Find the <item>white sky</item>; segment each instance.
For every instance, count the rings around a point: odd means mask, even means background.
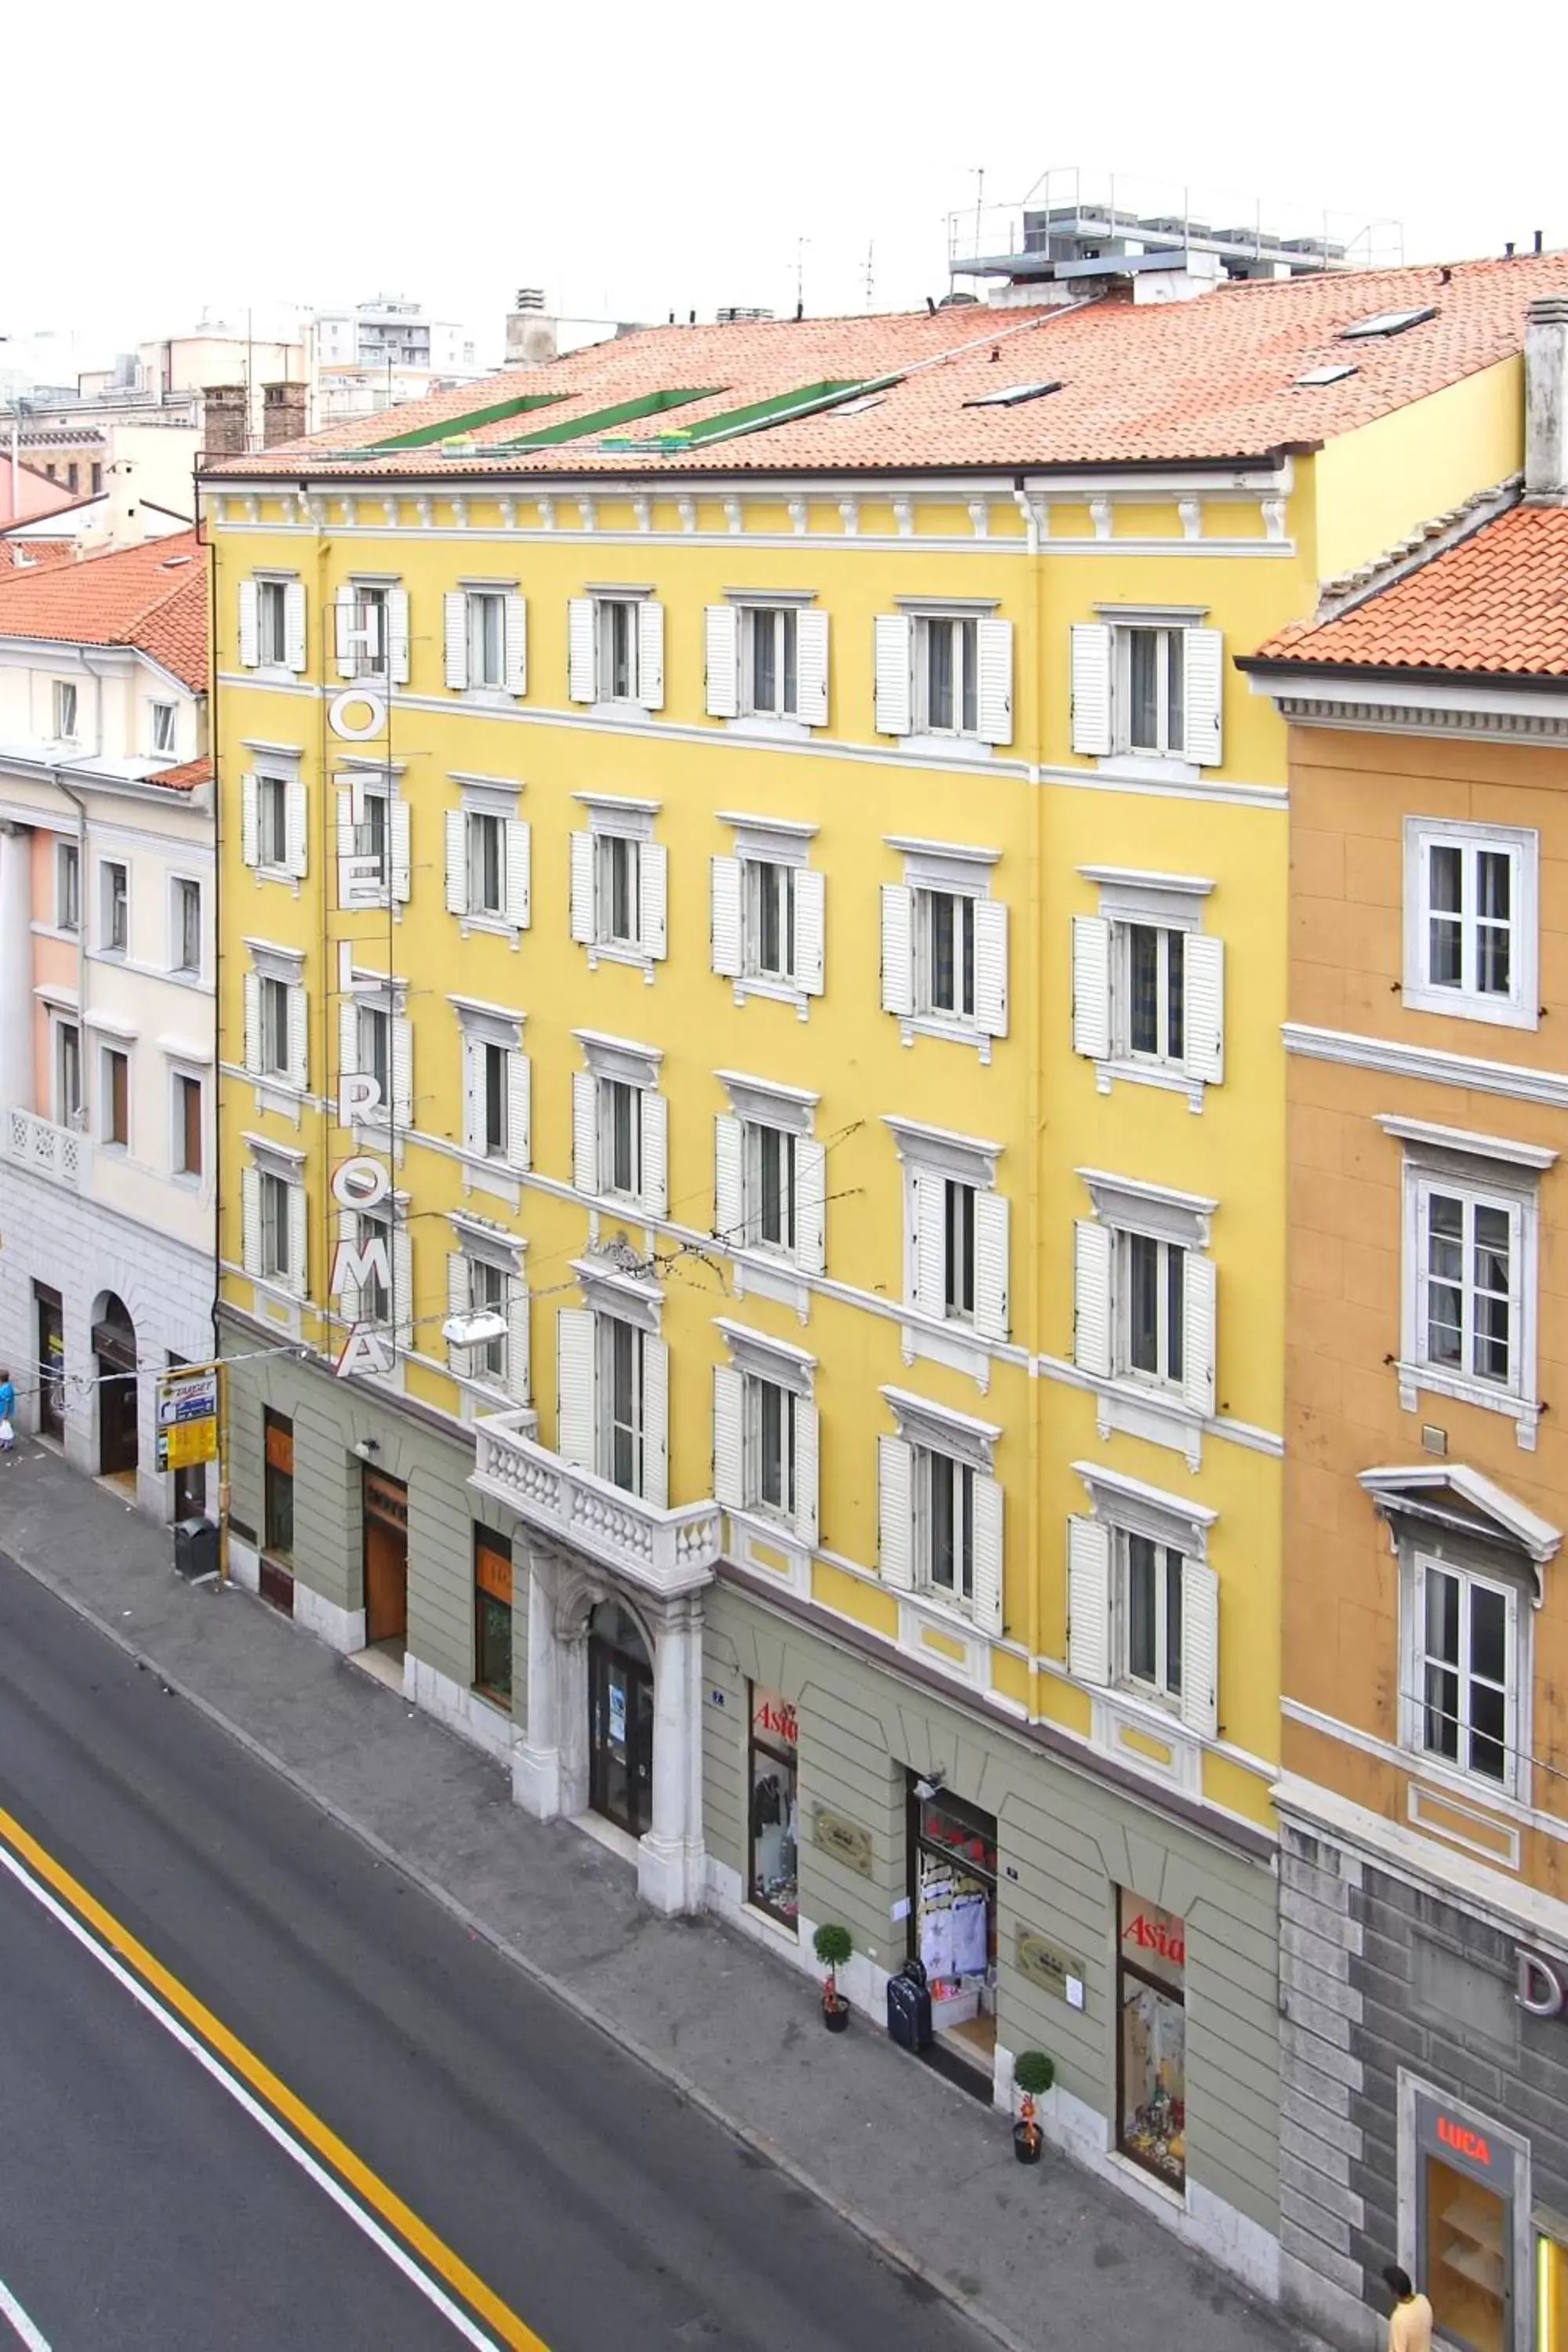
[[[5,138],[6,185],[26,193],[26,218],[0,267],[0,333],[76,332],[81,360],[237,309],[406,294],[479,331],[482,356],[499,356],[502,320],[518,283],[540,283],[563,312],[661,319],[733,301],[792,310],[800,238],[808,311],[864,309],[867,250],[874,241],[876,307],[902,307],[947,291],[945,214],[974,203],[976,167],[984,166],[986,199],[1018,197],[1048,163],[1225,188],[1275,226],[1293,208],[1403,221],[1407,259],[1500,252],[1506,237],[1568,246],[1563,119],[1568,13],[1559,0],[1522,0],[1501,16],[1458,0],[1315,0],[1311,7],[1060,6],[805,0],[784,6],[465,1],[448,8],[326,0],[276,19],[225,8],[160,21],[107,0],[86,0],[73,16],[68,89],[11,109]]]

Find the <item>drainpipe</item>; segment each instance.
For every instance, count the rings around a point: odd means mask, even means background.
[[[1030,1366],[1027,1452],[1031,1533],[1037,1538],[1040,1513],[1041,1389],[1034,1359],[1045,1351],[1043,1279],[1046,1252],[1031,1244],[1040,1230],[1040,1155],[1043,1121],[1039,977],[1033,975],[1025,1003],[1026,1088],[1028,1147],[1031,1280],[1029,1304],[1034,1339]],[[1031,928],[1037,932],[1042,920],[1044,795],[1041,771],[1043,751],[1041,654],[1044,638],[1044,580],[1039,509],[1022,476],[1015,478],[1014,496],[1026,529],[1026,555],[1033,594],[1031,680],[1035,719],[1033,741],[1028,745],[1030,795],[1029,900]],[[1026,1639],[1031,1661],[1030,1714],[1038,1716],[1037,1675],[1032,1663],[1043,1651],[1043,1606],[1038,1570],[1044,1545],[1033,1539],[1026,1555],[1034,1565],[1028,1586]]]

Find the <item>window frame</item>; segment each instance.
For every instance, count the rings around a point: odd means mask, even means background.
[[[130,868],[128,860],[105,858],[100,860],[100,919],[99,953],[105,957],[128,960],[130,950]]]
[[[501,588],[466,588],[465,629],[468,688],[489,693],[507,691],[506,626],[507,592]],[[495,675],[488,674],[486,662],[487,644],[493,619],[494,631]]]
[[[1401,1537],[1401,1666],[1400,1744],[1415,1769],[1475,1797],[1485,1795],[1493,1802],[1529,1802],[1533,1656],[1533,1612],[1524,1573],[1494,1558],[1482,1559],[1459,1541],[1423,1539],[1431,1530]],[[1502,1747],[1504,1773],[1499,1779],[1427,1745],[1429,1706],[1427,1679],[1426,1583],[1429,1573],[1453,1578],[1462,1591],[1460,1663],[1451,1668],[1439,1660],[1439,1668],[1465,1679],[1468,1645],[1470,1592],[1477,1588],[1501,1596],[1505,1608]],[[1474,1734],[1468,1693],[1461,1689],[1458,1719],[1460,1745]]]
[[[737,606],[739,624],[739,717],[799,720],[798,605],[748,601]],[[773,658],[776,689],[773,702],[759,701],[756,692],[757,662],[763,625],[767,625],[774,641]]]
[[[100,1047],[100,1139],[102,1148],[129,1155],[131,1144],[132,1059],[128,1045],[105,1043]]]
[[[1114,623],[1113,745],[1116,755],[1169,761],[1188,759],[1184,682],[1184,625],[1179,622],[1121,622]],[[1134,740],[1133,667],[1139,639],[1153,639],[1155,743],[1140,743]],[[1172,740],[1173,715],[1178,722]]]
[[[742,868],[742,979],[793,990],[797,987],[798,958],[795,898],[796,865],[773,858],[742,855],[739,861]],[[773,924],[784,943],[782,962],[766,961],[764,940],[769,925],[764,900],[770,887],[778,895]]]
[[[202,976],[205,962],[203,928],[203,889],[200,878],[181,875],[170,876],[170,950],[169,967],[171,974],[196,979]],[[186,910],[195,900],[195,959],[187,959]]]
[[[474,1653],[472,1689],[488,1702],[510,1714],[513,1706],[513,1678],[514,1598],[502,1599],[483,1578],[480,1566],[481,1553],[498,1564],[504,1559],[510,1578],[515,1571],[510,1544],[477,1522],[472,1529],[472,1556]],[[506,1667],[504,1682],[487,1677],[485,1668],[489,1653],[487,1633],[493,1612],[503,1612]],[[499,1626],[494,1638],[501,1639]]]
[[[1545,1147],[1507,1144],[1384,1114],[1377,1123],[1402,1145],[1404,1155],[1401,1202],[1401,1322],[1397,1380],[1401,1409],[1415,1412],[1420,1391],[1452,1397],[1513,1418],[1520,1447],[1533,1450],[1541,1410],[1538,1396],[1540,1201],[1538,1176],[1557,1156]],[[1429,1360],[1426,1352],[1428,1224],[1426,1203],[1433,1192],[1453,1194],[1510,1214],[1510,1379],[1507,1386]]]
[[[86,1107],[85,1072],[82,1027],[79,1018],[56,1013],[51,1024],[50,1055],[51,1066],[51,1092],[56,1125],[79,1130]],[[74,1072],[74,1088],[66,1083],[68,1075]]]
[[[928,882],[912,883],[914,1021],[968,1031],[975,1028],[975,905],[980,894],[977,890],[950,888]],[[953,940],[952,962],[955,1004],[950,1007],[938,1003],[934,982],[940,960],[937,941],[938,903],[945,901],[952,907]]]
[[[802,1399],[793,1387],[750,1368],[742,1367],[742,1507],[758,1517],[772,1521],[794,1537],[796,1526],[799,1467],[797,1414]],[[776,1462],[781,1495],[771,1498],[765,1494],[765,1476],[771,1439],[767,1425],[770,1399],[777,1401]]]
[[[1539,1026],[1540,882],[1540,835],[1535,830],[1410,815],[1405,821],[1403,875],[1404,909],[1404,970],[1401,998],[1406,1010],[1531,1030]],[[1432,981],[1429,956],[1431,852],[1437,847],[1454,847],[1461,853],[1461,973],[1474,980],[1474,932],[1479,920],[1472,885],[1477,859],[1485,853],[1506,855],[1510,871],[1510,988],[1506,995],[1479,992],[1462,977],[1460,987],[1450,987]]]
[[[916,735],[967,741],[981,740],[979,722],[979,616],[972,613],[916,612],[910,614],[913,666],[911,702],[912,732]],[[952,661],[948,692],[953,718],[945,723],[932,717],[931,672],[933,654],[932,630],[952,632]]]
[[[640,1498],[645,1497],[647,1465],[647,1399],[645,1342],[649,1336],[640,1324],[598,1308],[595,1313],[595,1473],[608,1483]],[[632,1418],[625,1423],[617,1421],[616,1408],[616,1352],[624,1338],[626,1349]],[[625,1428],[633,1476],[628,1484],[616,1475],[616,1432]]]
[[[643,1088],[624,1076],[600,1071],[595,1074],[600,1197],[642,1206],[643,1160]],[[625,1136],[632,1181],[626,1186],[615,1182],[618,1115],[624,1105],[626,1115]]]
[[[81,929],[81,866],[80,845],[77,840],[57,838],[55,852],[55,910],[57,929],[72,937],[79,937]]]
[[[294,1431],[292,1419],[263,1407],[263,1471],[262,1549],[270,1557],[288,1566],[293,1558],[295,1483],[294,1454]],[[279,1544],[276,1533],[275,1502],[278,1498],[275,1488],[286,1482],[289,1541]],[[274,1449],[269,1441],[276,1435],[279,1442],[278,1451],[288,1450],[289,1467],[274,1459]]]
[[[594,887],[595,946],[640,957],[645,953],[642,939],[641,882],[643,838],[632,833],[595,829],[593,835],[595,866]],[[617,869],[621,870],[630,929],[624,933],[614,929]]]
[[[200,1074],[176,1069],[171,1073],[171,1171],[176,1178],[200,1181],[205,1175],[205,1085]],[[191,1166],[188,1150],[191,1093],[194,1089],[197,1165]]]
[[[1183,1577],[1187,1555],[1176,1545],[1156,1534],[1114,1524],[1110,1525],[1114,1579],[1114,1642],[1113,1686],[1179,1716],[1183,1685]],[[1135,1545],[1147,1548],[1153,1604],[1154,1673],[1145,1676],[1133,1666]],[[1172,1616],[1173,1585],[1174,1591],[1173,1653]]]
[[[178,707],[175,702],[151,698],[148,704],[150,726],[150,757],[174,757],[177,749]]]
[[[1112,1056],[1115,1061],[1137,1067],[1185,1074],[1186,926],[1125,916],[1112,917]],[[1136,934],[1152,932],[1155,940],[1155,1027],[1158,1043],[1152,1051],[1134,1043],[1135,975],[1133,966]],[[1178,992],[1181,1034],[1173,1049],[1172,1041],[1173,955],[1179,949],[1182,976]]]
[[[913,1525],[912,1537],[914,1591],[967,1615],[973,1615],[975,1593],[975,1465],[919,1438],[912,1441]],[[941,1581],[935,1574],[935,1544],[939,1517],[949,1521],[947,1534],[954,1572],[952,1583]],[[939,1464],[952,1484],[944,1503],[933,1491]]]
[[[258,1170],[259,1280],[287,1287],[293,1277],[289,1243],[290,1199],[297,1187],[277,1170],[262,1166]]]
[[[288,798],[290,780],[265,771],[256,772],[258,872],[290,879],[288,847]],[[269,823],[269,811],[275,813],[276,825]],[[268,854],[274,847],[279,855]],[[269,831],[275,838],[268,840]]]
[[[486,922],[507,923],[507,818],[496,812],[469,807],[464,810],[467,909],[468,918]],[[494,841],[495,898],[492,904],[483,897],[486,859],[484,844]]]
[[[1186,1265],[1192,1251],[1192,1243],[1140,1228],[1110,1224],[1115,1262],[1112,1272],[1113,1288],[1112,1377],[1179,1400],[1184,1398]],[[1155,1367],[1138,1366],[1133,1360],[1133,1314],[1134,1257],[1141,1247],[1155,1252]],[[1181,1289],[1179,1304],[1170,1297],[1172,1253],[1181,1260]]]
[[[262,669],[281,671],[288,669],[288,581],[261,574],[256,577],[257,603],[257,667]]]
[[[595,702],[635,706],[641,702],[639,641],[641,597],[596,593],[593,596],[595,625]],[[617,656],[615,640],[618,626],[625,626],[625,688],[617,688],[614,683]],[[624,614],[624,624],[616,619]]]
[[[57,678],[53,682],[53,740],[73,745],[79,741],[78,730],[79,722],[79,694],[76,681]]]

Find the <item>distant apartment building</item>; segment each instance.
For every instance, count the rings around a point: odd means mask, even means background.
[[[7,1013],[0,1035],[0,1356],[19,1389],[21,1425],[56,1439],[81,1469],[118,1478],[143,1510],[166,1518],[204,1504],[205,1470],[163,1475],[154,1466],[154,1373],[212,1353],[214,949],[212,767],[206,755],[207,594],[205,553],[191,533],[96,557],[0,572],[0,985]]]

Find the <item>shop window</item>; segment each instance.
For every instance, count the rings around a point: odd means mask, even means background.
[[[487,1697],[510,1711],[512,1690],[512,1563],[510,1549],[486,1529],[474,1528],[475,1633],[475,1688]]]
[[[996,1821],[940,1789],[922,1796],[923,1782],[915,1782],[911,1795],[913,1882],[911,1892],[911,1945],[928,1972],[934,2024],[962,2053],[990,2069],[994,2053],[996,1984]]]
[[[291,1559],[294,1538],[294,1438],[291,1420],[267,1409],[264,1412],[263,1513],[263,1556],[258,1572],[261,1597],[289,1613],[292,1613],[293,1577],[286,1563]]]
[[[1185,2182],[1184,1926],[1182,1920],[1122,1888],[1119,1893],[1118,2010],[1118,2146],[1122,2153],[1168,2184],[1181,2189]]]
[[[775,1694],[752,1685],[749,1751],[750,1826],[748,1901],[791,1928],[797,1918],[797,1782],[798,1729],[795,1706]]]
[[[1513,2337],[1510,2316],[1508,2250],[1512,2220],[1506,2199],[1433,2153],[1425,2157],[1423,2188],[1427,2225],[1428,2275],[1446,2333],[1475,2352],[1508,2352]]]

